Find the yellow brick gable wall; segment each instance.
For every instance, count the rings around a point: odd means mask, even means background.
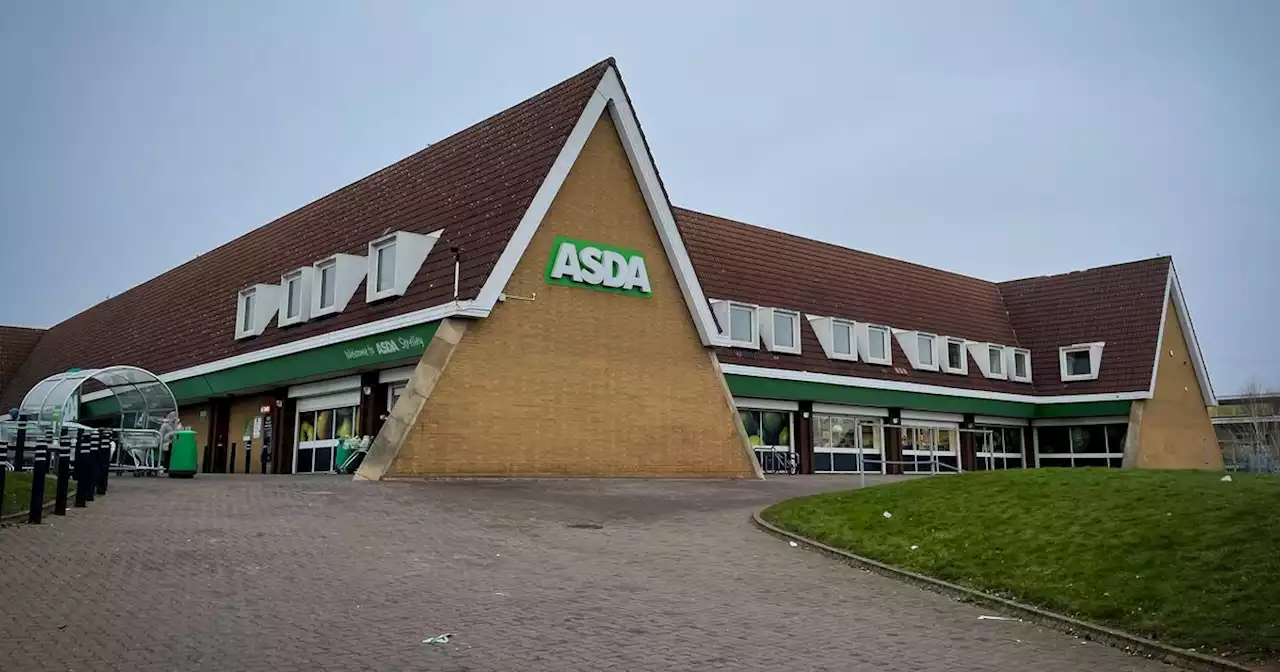
[[[1141,403],[1137,461],[1137,467],[1154,468],[1185,468],[1222,469],[1221,455],[1202,393],[1190,356],[1190,352],[1174,305],[1170,302],[1167,309],[1153,397]]]
[[[490,317],[469,324],[386,475],[522,475],[754,477],[754,469],[713,356],[701,343],[613,123],[607,112],[598,122],[504,291],[513,298],[497,305]],[[556,235],[636,250],[644,254],[653,294],[647,298],[548,284],[543,275]]]

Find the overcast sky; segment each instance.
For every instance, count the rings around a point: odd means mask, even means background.
[[[1280,386],[1280,307],[1280,1],[957,2],[771,3],[768,10],[744,10],[741,2],[538,3],[344,2],[78,2],[10,0],[0,6],[0,323],[48,327],[544,89],[611,54],[618,62],[673,200],[679,205],[997,281],[1172,254],[1218,394],[1234,393],[1251,377]]]

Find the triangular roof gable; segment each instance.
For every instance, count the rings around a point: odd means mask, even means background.
[[[1190,316],[1172,260],[1170,259],[1163,311],[1161,317],[1159,335],[1154,354],[1149,394],[1154,396],[1161,355],[1164,346],[1165,323],[1168,318],[1168,306],[1172,303],[1175,309],[1193,366],[1206,406],[1216,406],[1218,403]]]
[[[672,208],[616,66],[611,62],[556,160],[473,304],[474,308],[487,314],[494,306],[559,191],[598,120],[606,111],[611,115],[672,268],[703,344],[709,346],[719,342],[718,331],[673,214]]]

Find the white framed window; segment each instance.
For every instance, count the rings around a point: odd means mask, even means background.
[[[854,323],[846,320],[833,319],[831,324],[832,332],[832,348],[834,356],[856,359],[856,350],[855,327]]]
[[[368,280],[366,284],[366,301],[371,302],[391,297],[402,296],[421,268],[426,258],[444,231],[439,230],[425,235],[402,231],[398,231],[370,242],[368,246]]]
[[[280,308],[281,285],[257,284],[240,291],[237,296],[237,305],[235,327],[235,339],[239,339],[262,335],[272,319]]]
[[[937,369],[936,346],[936,335],[921,333],[917,335],[917,352],[921,367]]]
[[[336,254],[316,262],[311,268],[308,291],[310,308],[309,319],[340,312],[344,310],[360,284],[365,279],[371,265],[365,257],[351,254]]]
[[[983,376],[987,378],[1004,380],[1008,378],[1006,360],[1008,359],[1007,350],[1004,346],[994,343],[974,342],[966,341],[966,347]]]
[[[941,350],[940,361],[941,370],[947,373],[962,375],[967,375],[967,364],[968,360],[965,351],[965,340],[957,338],[948,337],[943,340],[944,346]]]
[[[857,323],[858,329],[858,340],[859,354],[862,360],[868,363],[884,365],[891,365],[892,354],[890,340],[891,329],[887,326]]]
[[[1102,467],[1121,468],[1123,463],[1128,424],[1123,417],[1116,421],[1098,420],[1082,420],[1070,425],[1038,426],[1034,428],[1036,463],[1038,467]]]
[[[902,468],[904,473],[956,473],[960,471],[957,428],[947,426],[943,423],[920,423],[909,425],[905,424],[900,427],[901,437]]]
[[[721,331],[722,345],[745,348],[758,348],[760,338],[758,317],[759,309],[756,305],[736,301],[712,299],[711,303],[713,312]]]
[[[883,442],[882,419],[820,412],[812,412],[813,441],[813,472],[818,473],[883,473],[884,467],[882,451]]]
[[[282,294],[278,324],[282,327],[307,321],[310,317],[311,307],[310,286],[313,272],[313,268],[308,266],[286,274],[281,277]]]
[[[319,296],[318,307],[321,310],[333,309],[336,303],[337,263],[335,259],[316,265],[319,286],[318,291]]]
[[[777,453],[794,453],[793,413],[789,411],[771,410],[760,410],[748,408],[739,408],[738,413],[749,442],[762,466],[766,468],[775,467],[779,464]]]
[[[240,314],[240,322],[239,331],[243,333],[248,333],[253,331],[254,325],[254,305],[256,297],[256,290],[250,289],[241,293],[240,298],[241,305]]]
[[[1031,366],[1030,351],[1023,348],[1011,348],[1011,361],[1009,367],[1009,371],[1011,379],[1017,382],[1031,382]]]
[[[997,470],[1024,467],[1023,438],[1023,426],[1013,426],[977,425],[972,429],[960,430],[962,434],[967,432],[971,434],[975,443],[975,470]]]
[[[759,308],[757,319],[760,326],[760,336],[766,348],[771,351],[795,354],[800,354],[800,327],[799,312],[774,308]],[[731,305],[731,315],[730,320],[732,329],[733,309]]]
[[[1060,376],[1062,381],[1066,382],[1086,380],[1094,380],[1098,378],[1103,350],[1105,343],[1101,342],[1070,345],[1060,348]]]
[[[395,263],[396,241],[394,238],[374,245],[373,250],[373,257],[374,269],[371,275],[375,288],[375,294],[380,296],[391,292],[395,284]]]

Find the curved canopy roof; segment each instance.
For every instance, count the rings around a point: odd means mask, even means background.
[[[99,382],[105,390],[93,394],[114,397],[118,404],[122,427],[142,429],[158,429],[169,415],[177,411],[177,404],[168,386],[151,372],[133,366],[115,366],[99,369],[73,370],[51,376],[41,381],[28,392],[18,409],[21,419],[52,423],[56,420],[63,422],[77,420],[82,386],[91,381]]]

